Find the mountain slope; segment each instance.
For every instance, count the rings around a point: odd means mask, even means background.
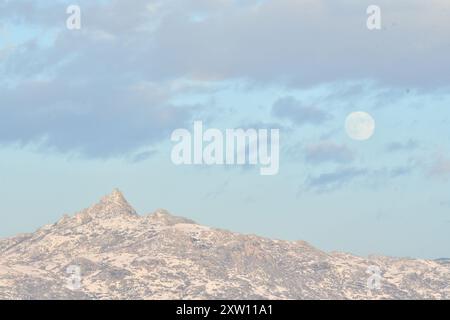
[[[72,217],[66,216],[54,224],[45,226],[33,233],[21,235],[0,241],[0,299],[240,299],[450,299],[450,264],[436,261],[374,257],[367,259],[343,253],[325,253],[301,241],[293,242],[267,239],[251,235],[243,235],[199,225],[190,220],[173,216],[162,209],[148,216],[139,216],[119,191],[115,190],[95,205],[78,213]],[[369,273],[378,267],[382,275],[378,286],[373,287],[375,277]]]

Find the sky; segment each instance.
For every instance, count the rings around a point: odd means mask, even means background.
[[[450,2],[443,0],[420,1],[310,0],[82,0],[78,1],[0,0],[0,237],[6,237],[34,230],[87,207],[118,187],[140,214],[148,214],[160,207],[210,226],[286,240],[304,240],[325,251],[343,251],[365,256],[372,254],[424,258],[450,257],[450,41]],[[255,166],[174,165],[171,160],[171,134],[177,127],[192,130],[194,121],[202,121],[205,128],[224,130],[232,128],[280,129],[280,169],[277,175],[262,176]],[[377,125],[372,138],[361,141],[351,139],[345,129],[346,117],[354,111],[368,112]],[[367,29],[367,7],[374,4],[381,9],[381,30]],[[81,28],[73,30],[66,27],[68,5],[78,5],[81,10]]]

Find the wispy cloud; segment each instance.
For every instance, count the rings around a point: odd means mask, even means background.
[[[445,155],[441,153],[440,153],[435,156],[435,158],[429,170],[429,175],[434,178],[446,180],[450,178],[450,158]]]
[[[305,159],[307,162],[316,164],[321,163],[327,162],[344,163],[351,163],[354,159],[354,154],[347,146],[339,144],[334,143],[330,141],[324,141],[306,146],[305,151]]]
[[[311,124],[316,125],[321,124],[327,120],[331,117],[329,114],[318,108],[314,106],[309,106],[305,105],[300,101],[292,97],[286,97],[278,99],[273,105],[272,110],[272,115],[278,118],[282,119],[286,119],[297,125]]]
[[[389,170],[389,175],[391,178],[395,178],[410,175],[413,171],[413,167],[409,166],[399,166]]]
[[[228,189],[230,182],[231,181],[227,180],[222,183],[218,185],[212,190],[205,194],[204,198],[207,199],[215,199],[220,196],[224,194],[224,192]]]
[[[157,154],[157,151],[155,150],[150,150],[146,151],[143,151],[133,155],[130,159],[130,162],[134,163],[138,163],[149,159],[153,156]]]
[[[395,142],[389,143],[386,147],[386,151],[389,152],[393,153],[394,152],[405,151],[409,151],[417,149],[419,146],[419,144],[416,140],[410,139],[408,141],[404,142]]]
[[[315,176],[309,176],[304,183],[303,190],[307,191],[311,191],[320,193],[329,192],[335,190],[348,184],[357,178],[364,176],[370,172],[364,168],[348,167],[338,169],[332,172],[325,173]]]

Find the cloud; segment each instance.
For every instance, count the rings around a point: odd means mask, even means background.
[[[413,0],[406,5],[385,0],[380,0],[378,4],[382,9],[383,28],[379,31],[368,31],[365,25],[368,1],[336,3],[332,0],[305,1],[289,0],[266,1],[252,0],[241,2],[237,1],[177,0],[172,1],[142,0],[127,2],[116,0],[95,2],[84,0],[77,1],[82,11],[82,29],[77,31],[65,29],[66,8],[70,1],[0,0],[0,16],[5,26],[13,28],[14,48],[1,53],[0,70],[2,74],[0,96],[0,143],[41,144],[46,150],[51,149],[61,152],[77,152],[92,157],[108,157],[132,152],[159,142],[174,128],[184,125],[199,110],[199,106],[174,104],[175,100],[180,101],[187,89],[179,83],[226,83],[236,80],[242,80],[255,85],[302,88],[344,81],[364,81],[368,79],[387,86],[430,88],[447,87],[450,82],[450,65],[448,61],[450,42],[447,32],[450,28],[450,21],[443,12],[450,12],[450,2],[438,0],[423,1]],[[271,114],[281,119],[287,119],[298,125],[323,123],[331,116],[315,106],[304,105],[290,96],[275,102]],[[205,89],[195,85],[190,87],[189,92]]]
[[[321,163],[327,162],[344,163],[348,163],[354,161],[354,154],[347,146],[338,144],[328,141],[324,141],[306,146],[305,151],[305,161],[316,164]]]
[[[162,79],[146,68],[157,63],[149,57],[150,31],[138,29],[149,26],[153,14],[148,6],[153,2],[139,0],[127,5],[121,0],[94,4],[81,1],[82,15],[82,30],[70,31],[65,28],[67,2],[19,1],[0,1],[1,12],[11,29],[19,23],[23,29],[21,33],[32,35],[32,39],[16,43],[15,49],[0,62],[0,71],[5,76],[1,78],[0,97],[0,144],[39,145],[38,150],[77,154],[88,157],[103,158],[134,154],[167,139],[173,129],[186,126],[193,113],[201,110],[203,106],[175,103],[171,101],[187,93],[205,90],[204,85],[180,78]],[[35,30],[47,30],[36,34]],[[55,37],[46,37],[50,32]],[[141,155],[134,160],[143,159]]]
[[[389,86],[434,88],[441,86],[447,87],[450,80],[450,67],[447,62],[450,41],[446,32],[450,27],[450,21],[443,12],[450,12],[450,3],[440,0],[423,1],[414,0],[403,3],[381,0],[377,4],[382,8],[382,31],[369,31],[366,26],[366,10],[372,1],[349,1],[341,3],[332,0],[302,1],[293,0],[261,1],[247,1],[248,6],[242,6],[233,1],[220,1],[212,8],[203,8],[207,17],[200,23],[194,23],[187,17],[196,6],[190,1],[167,19],[163,19],[156,34],[157,48],[155,54],[161,58],[162,66],[170,66],[171,71],[214,79],[246,79],[260,83],[283,83],[294,86],[307,86],[347,80],[371,79]],[[182,8],[188,11],[181,13]]]
[[[136,154],[131,157],[130,160],[131,163],[138,163],[147,160],[156,154],[157,154],[157,151],[155,150],[151,150],[147,151],[143,151]]]
[[[386,147],[386,151],[391,153],[403,151],[409,151],[414,150],[418,148],[419,144],[418,142],[412,139],[410,139],[406,142],[395,142],[389,143]]]
[[[18,142],[24,145],[38,143],[41,149],[66,153],[75,152],[85,156],[101,158],[121,155],[137,150],[141,147],[155,144],[169,136],[172,129],[184,126],[195,106],[175,106],[163,95],[164,87],[144,85],[119,86],[109,81],[97,81],[89,78],[85,83],[76,84],[67,76],[60,79],[48,81],[26,81],[12,89],[8,88],[0,89],[2,100],[0,107],[0,144]]]
[[[412,0],[407,4],[383,0],[377,1],[382,11],[382,31],[369,31],[366,26],[366,9],[372,2],[367,0],[338,3],[332,0],[305,1],[289,0],[267,1],[252,0],[243,2],[223,0],[219,1],[191,0],[158,1],[138,0],[128,3],[116,0],[96,3],[81,0],[84,30],[82,34],[83,43],[73,44],[82,48],[90,46],[91,56],[106,53],[104,44],[109,44],[109,54],[98,60],[99,67],[120,56],[119,63],[113,64],[114,68],[129,70],[131,66],[140,65],[142,73],[153,78],[171,78],[184,77],[216,80],[243,79],[258,83],[284,84],[306,86],[349,80],[371,79],[390,86],[435,88],[441,86],[447,87],[450,80],[450,67],[447,62],[450,40],[446,32],[450,27],[450,21],[443,12],[450,12],[450,2],[440,0],[431,0],[427,2]],[[64,12],[67,2],[17,1],[0,1],[2,15],[7,19],[48,28],[62,26],[64,18],[57,13]],[[55,58],[65,41],[59,37],[53,52]],[[67,40],[74,38],[62,31]],[[30,52],[33,58],[39,52]],[[194,15],[203,19],[191,19]]]
[[[279,99],[273,104],[272,111],[272,115],[278,118],[283,119],[287,119],[291,121],[297,125],[312,124],[317,125],[322,123],[331,117],[328,114],[316,107],[310,106],[305,106],[298,100],[292,97],[285,97]]]
[[[317,176],[310,176],[307,178],[303,187],[307,191],[312,191],[320,193],[329,192],[337,189],[346,185],[354,180],[359,177],[365,176],[369,170],[360,168],[352,167],[348,168],[344,168],[338,169],[332,172],[326,173],[321,174]]]
[[[410,174],[413,172],[413,168],[410,166],[400,166],[390,169],[389,174],[389,175],[391,178],[395,178],[409,175]]]
[[[407,166],[403,166],[376,168],[349,167],[347,166],[338,168],[333,171],[315,175],[309,175],[303,184],[300,188],[300,192],[307,192],[326,193],[334,191],[344,187],[350,184],[360,178],[366,187],[380,189],[384,188],[391,179],[401,178],[406,177],[413,173],[414,165]]]
[[[218,185],[213,189],[206,193],[204,197],[206,199],[215,199],[224,194],[228,188],[231,181],[227,180],[222,183]]]
[[[434,178],[447,180],[450,176],[450,158],[449,158],[443,154],[439,153],[435,158],[429,170],[429,175]]]

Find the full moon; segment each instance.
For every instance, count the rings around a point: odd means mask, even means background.
[[[371,115],[366,112],[359,111],[357,112],[353,112],[348,115],[345,122],[345,129],[349,137],[352,139],[361,141],[370,139],[374,133],[375,129],[375,121]]]

